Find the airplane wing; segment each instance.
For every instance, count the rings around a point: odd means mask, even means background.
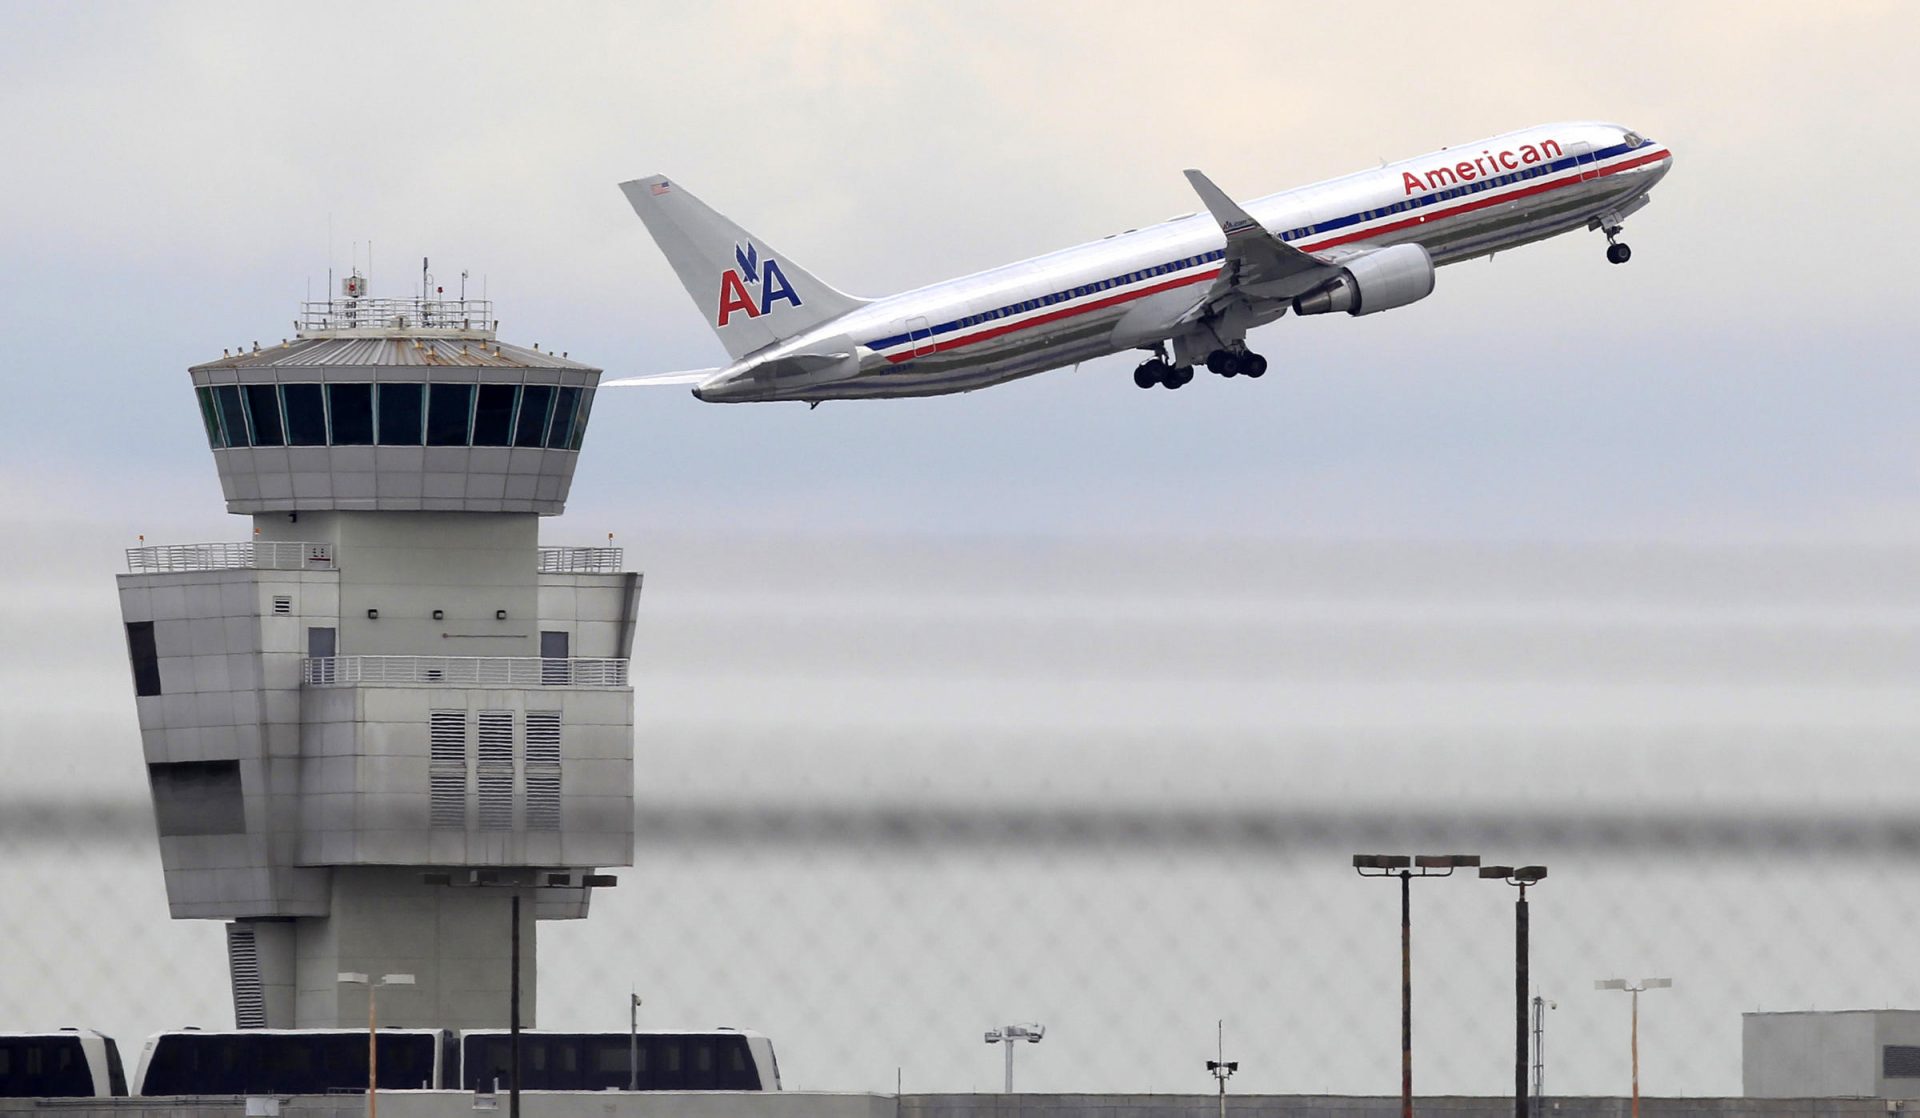
[[[612,379],[599,381],[599,387],[648,387],[674,385],[697,384],[719,374],[722,370],[718,368],[705,369]]]
[[[1190,168],[1184,173],[1226,237],[1226,250],[1221,272],[1203,300],[1188,315],[1195,318],[1237,295],[1250,301],[1291,299],[1326,281],[1336,271],[1332,265],[1294,247],[1270,233],[1201,172]]]

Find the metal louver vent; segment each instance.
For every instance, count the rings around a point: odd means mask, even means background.
[[[290,615],[292,611],[292,597],[287,595],[275,595],[272,600],[272,612],[276,615]]]
[[[467,822],[468,749],[468,714],[466,710],[430,710],[429,731],[430,757],[429,771],[430,827],[465,829]]]
[[[254,928],[247,924],[234,923],[227,926],[227,934],[236,1026],[243,1029],[267,1027],[263,983],[259,966],[257,945]]]
[[[463,709],[450,710],[434,710],[430,712],[430,763],[435,765],[452,764],[464,767],[467,761],[467,738],[468,712]]]
[[[547,765],[558,766],[560,762],[561,711],[528,711],[526,715],[526,742],[525,761],[530,770],[535,765]]]
[[[556,766],[539,770],[530,768],[526,774],[526,826],[529,831],[560,831],[560,773]]]
[[[514,757],[514,735],[515,713],[510,710],[484,710],[478,712],[478,756],[477,775],[479,799],[479,825],[482,830],[512,830],[514,821],[513,793],[515,780]]]
[[[482,768],[478,773],[479,799],[479,822],[481,830],[511,830],[513,823],[513,804],[512,800],[513,774],[512,769],[496,770]]]
[[[560,825],[561,711],[528,711],[526,715],[525,765],[526,827],[529,831],[559,831]]]
[[[509,710],[484,710],[478,712],[479,730],[478,761],[483,768],[490,765],[503,765],[509,768],[513,765],[513,746],[514,712]]]

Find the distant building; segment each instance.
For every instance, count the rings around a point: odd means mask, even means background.
[[[1743,1094],[1750,1098],[1920,1098],[1920,1010],[1850,1010],[1844,1011],[1770,1012],[1743,1014]]]

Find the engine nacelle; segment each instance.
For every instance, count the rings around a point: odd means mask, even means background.
[[[1397,308],[1422,299],[1434,291],[1435,270],[1426,248],[1416,243],[1405,243],[1367,253],[1348,262],[1337,278],[1294,301],[1293,308],[1300,315],[1322,314],[1343,311],[1356,316]]]

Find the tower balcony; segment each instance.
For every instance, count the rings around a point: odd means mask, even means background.
[[[465,688],[469,687],[614,689],[628,687],[628,659],[607,658],[479,657],[392,655],[353,655],[329,657],[309,657],[302,660],[302,682],[308,687],[364,687],[371,686]]]
[[[126,549],[127,570],[134,574],[143,574],[222,570],[336,570],[338,549],[333,543],[314,541],[254,541],[218,542],[144,546]],[[537,550],[537,571],[541,574],[609,574],[624,572],[624,548],[607,546],[540,546]]]
[[[269,570],[336,570],[334,546],[330,543],[307,541],[257,541],[224,542],[146,546],[126,549],[128,572],[138,574],[248,569]]]

